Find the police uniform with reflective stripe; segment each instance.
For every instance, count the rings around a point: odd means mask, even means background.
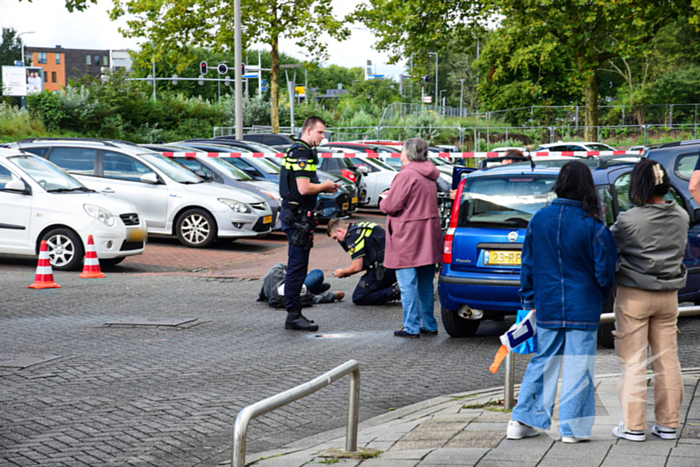
[[[302,211],[309,211],[315,208],[317,200],[317,195],[300,195],[296,182],[297,178],[305,178],[309,179],[311,183],[318,184],[320,182],[316,172],[318,162],[316,150],[311,148],[303,141],[297,141],[293,146],[288,149],[282,165],[280,176],[280,194],[283,199],[282,206],[287,209],[298,209]]]
[[[363,258],[363,269],[366,273],[361,278],[353,294],[353,302],[358,305],[379,305],[391,300],[394,293],[393,285],[396,281],[395,271],[383,268],[386,234],[384,228],[374,223],[363,222],[354,224],[349,224],[345,242],[353,260]]]
[[[308,212],[314,210],[317,200],[317,195],[300,195],[297,184],[297,178],[308,178],[311,183],[318,184],[316,151],[299,139],[293,146],[288,149],[281,168],[280,177],[280,194],[283,199],[281,216],[282,224],[282,229],[287,235],[289,243],[288,253],[287,272],[285,280],[285,305],[288,312],[301,313],[301,303],[300,292],[307,274],[310,249],[292,244],[292,236],[294,232],[294,225],[306,221],[310,227],[310,236],[315,229],[315,221],[308,218]]]

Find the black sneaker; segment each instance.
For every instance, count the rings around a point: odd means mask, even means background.
[[[331,288],[331,285],[329,283],[325,283],[325,281],[322,285],[322,293],[326,292],[327,291]]]

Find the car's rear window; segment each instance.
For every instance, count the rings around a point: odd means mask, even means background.
[[[462,196],[458,223],[458,227],[487,227],[511,229],[516,228],[525,228],[534,214],[540,209],[550,204],[557,197],[553,190],[556,179],[555,175],[505,175],[468,178]]]

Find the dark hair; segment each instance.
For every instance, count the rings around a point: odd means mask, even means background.
[[[591,171],[587,165],[580,161],[575,160],[567,163],[563,166],[556,181],[554,189],[558,197],[574,200],[582,202],[584,210],[592,217],[597,220],[603,222],[602,213],[600,201],[596,190]]]
[[[311,116],[306,119],[302,127],[302,135],[305,133],[308,128],[314,129],[318,123],[322,124],[324,124],[322,125],[327,126],[326,122],[320,117],[315,116]]]
[[[510,157],[517,156],[511,160],[515,161],[519,161],[521,160],[520,158],[524,157],[524,156],[523,152],[517,149],[510,149],[506,151],[502,157],[505,159]]]
[[[633,204],[639,206],[653,202],[653,196],[664,196],[668,193],[670,186],[670,181],[667,173],[664,167],[656,161],[648,159],[644,159],[636,165],[631,174],[629,193],[629,197]]]

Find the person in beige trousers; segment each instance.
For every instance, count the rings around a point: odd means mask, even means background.
[[[664,168],[654,160],[642,160],[631,173],[629,196],[635,207],[621,214],[611,229],[619,250],[618,265],[615,279],[618,286],[615,301],[615,347],[622,373],[618,388],[618,396],[622,404],[624,420],[613,431],[615,436],[633,441],[646,440],[647,396],[646,374],[648,347],[652,350],[650,359],[655,378],[654,391],[654,408],[656,421],[651,433],[663,439],[676,439],[680,420],[680,407],[683,397],[683,388],[677,343],[678,290],[685,286],[687,273],[682,261],[686,247],[689,223],[689,215],[673,201],[665,201],[664,197],[669,191],[670,181]]]

